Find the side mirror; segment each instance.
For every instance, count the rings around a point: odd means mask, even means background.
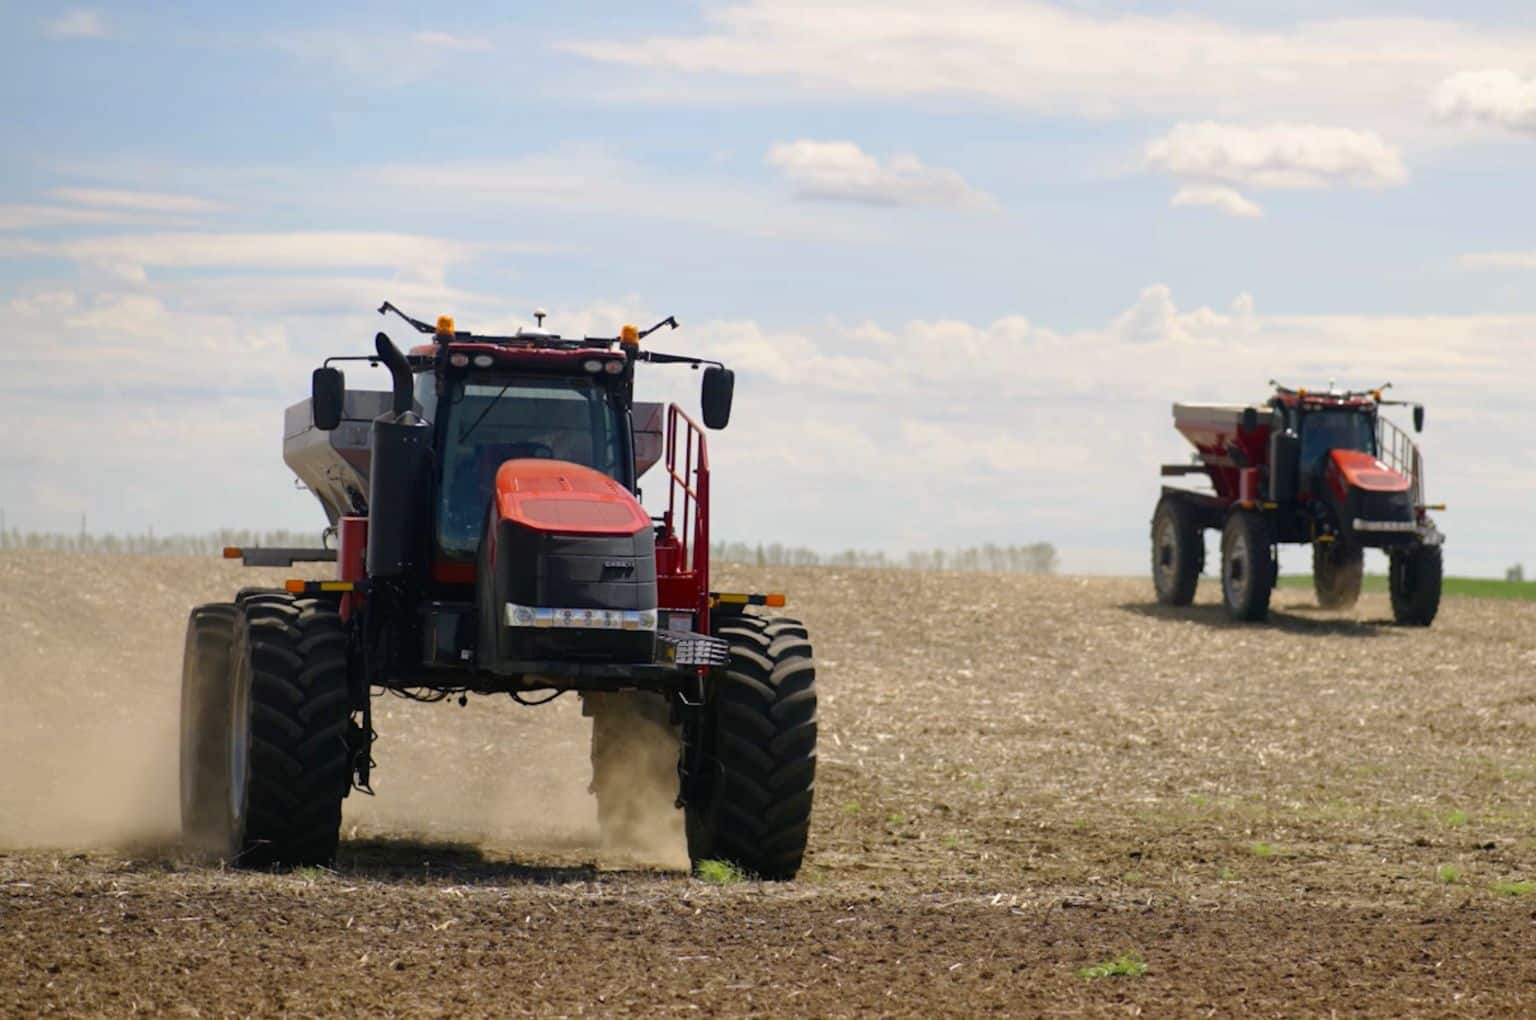
[[[734,385],[734,373],[730,370],[712,365],[704,370],[701,391],[701,400],[703,421],[708,428],[716,430],[725,428],[729,422],[732,404]]]
[[[1413,410],[1413,421],[1415,432],[1422,432],[1424,423],[1425,410],[1423,404],[1415,404]]]
[[[342,370],[329,367],[323,367],[315,370],[312,376],[312,387],[311,406],[314,423],[317,428],[324,431],[332,431],[339,426],[343,413],[345,386]]]
[[[1252,407],[1246,407],[1242,413],[1241,418],[1241,430],[1245,432],[1252,432],[1258,428],[1258,418],[1256,409]]]

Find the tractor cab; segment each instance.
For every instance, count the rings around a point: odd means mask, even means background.
[[[1281,501],[1297,498],[1309,531],[1344,536],[1355,545],[1398,545],[1414,537],[1419,516],[1415,458],[1400,456],[1405,451],[1416,453],[1415,445],[1378,414],[1383,402],[1381,389],[1355,392],[1292,390],[1280,386],[1270,402],[1274,417],[1269,438],[1271,490]],[[1422,426],[1422,409],[1415,407],[1415,424]],[[1393,450],[1383,449],[1383,442],[1390,434]]]
[[[438,478],[435,497],[433,534],[438,554],[452,559],[471,560],[477,551],[487,505],[494,491],[496,474],[504,463],[515,461],[561,462],[595,470],[629,491],[634,489],[633,460],[625,411],[611,383],[602,373],[573,375],[528,372],[510,366],[456,374],[445,382],[443,397],[433,406]],[[420,377],[433,382],[430,372]]]
[[[1299,466],[1302,472],[1310,478],[1319,478],[1326,468],[1332,452],[1338,450],[1359,452],[1374,458],[1377,452],[1377,427],[1374,407],[1323,407],[1304,411],[1300,415],[1299,444]]]

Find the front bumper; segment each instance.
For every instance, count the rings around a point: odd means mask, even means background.
[[[532,650],[535,655],[500,658],[486,665],[497,676],[521,678],[525,683],[554,687],[581,687],[585,681],[623,681],[618,686],[673,687],[683,680],[696,678],[700,670],[722,667],[729,661],[729,646],[726,640],[693,632],[654,628],[655,611],[638,615],[649,617],[650,629],[623,617],[630,615],[592,611],[594,624],[583,627],[587,611],[553,611],[553,615],[541,614],[536,623],[528,623],[519,606],[507,605],[506,618],[521,621],[504,627],[501,645]]]
[[[1417,523],[1412,521],[1379,521],[1357,518],[1351,523],[1354,531],[1364,533],[1381,533],[1386,534],[1415,533],[1419,530]]]

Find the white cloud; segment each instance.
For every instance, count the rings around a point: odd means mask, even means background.
[[[1179,306],[1168,286],[1151,285],[1125,310],[1093,328],[1061,332],[1015,315],[980,323],[955,319],[848,325],[830,322],[789,329],[742,321],[702,323],[690,333],[703,339],[700,350],[738,369],[738,409],[729,433],[712,442],[720,537],[797,538],[818,547],[912,548],[933,545],[921,521],[949,520],[956,542],[1050,540],[1061,546],[1068,569],[1082,569],[1077,548],[1116,549],[1121,570],[1137,569],[1144,560],[1144,523],[1157,496],[1157,464],[1186,461],[1188,451],[1167,417],[1172,401],[1262,401],[1270,377],[1281,373],[1291,385],[1369,386],[1393,379],[1401,396],[1429,402],[1431,426],[1425,437],[1432,489],[1463,511],[1443,524],[1452,534],[1457,569],[1489,571],[1520,555],[1519,478],[1488,481],[1504,454],[1488,451],[1485,432],[1499,418],[1524,408],[1523,380],[1510,376],[1508,365],[1522,358],[1536,316],[1262,316],[1245,294],[1225,308]],[[781,491],[816,491],[819,499],[800,506],[773,499]],[[912,489],[912,477],[942,478],[943,487]],[[870,515],[866,507],[901,506],[901,514]]]
[[[957,319],[788,325],[739,320],[692,323],[665,348],[723,358],[737,370],[737,408],[730,431],[710,436],[717,537],[896,550],[932,546],[931,520],[947,521],[946,544],[1050,540],[1062,549],[1066,568],[1141,569],[1145,523],[1158,489],[1156,464],[1188,455],[1167,417],[1172,400],[1260,400],[1277,370],[1292,384],[1371,385],[1392,377],[1402,397],[1431,401],[1427,447],[1433,496],[1453,498],[1458,513],[1446,521],[1454,570],[1496,569],[1521,556],[1524,467],[1536,470],[1531,453],[1490,449],[1488,431],[1525,406],[1524,380],[1508,368],[1524,356],[1536,317],[1261,316],[1245,295],[1226,308],[1181,307],[1167,286],[1151,285],[1124,310],[1090,329],[1055,330],[1015,314],[980,323]],[[67,291],[54,286],[0,300],[0,394],[30,430],[36,457],[7,477],[10,519],[48,527],[59,493],[90,506],[97,527],[197,531],[220,526],[313,527],[320,519],[311,499],[293,492],[277,451],[282,407],[301,396],[321,354],[363,352],[380,319],[371,312],[389,278],[269,278],[223,274]],[[454,310],[467,327],[488,330],[526,311],[513,300],[421,287],[402,299],[425,305],[421,315]],[[622,320],[651,321],[641,300],[555,310],[553,321],[568,333],[609,332]],[[640,381],[640,399],[671,397],[696,408],[698,375],[656,366]],[[382,389],[383,378],[358,367],[349,382]],[[115,443],[100,443],[100,421],[113,421]],[[942,485],[912,487],[913,477],[943,479]],[[784,500],[783,493],[814,492],[816,499]],[[209,485],[220,486],[221,500],[206,500]]]
[[[465,51],[489,51],[492,47],[488,40],[463,36],[441,31],[424,31],[416,34],[413,39],[424,45],[441,49]]]
[[[225,211],[227,207],[213,201],[193,196],[116,189],[64,187],[49,190],[48,196],[60,204],[22,203],[0,205],[0,231],[28,230],[67,226],[96,225],[138,225],[187,226],[196,223],[201,215]]]
[[[1346,120],[1414,124],[1420,117],[1403,96],[1428,95],[1445,76],[1470,66],[1516,66],[1536,50],[1536,34],[1529,28],[1402,17],[1350,17],[1257,27],[1187,14],[1100,13],[1019,0],[955,0],[940,5],[922,0],[750,0],[704,7],[703,23],[691,31],[640,38],[580,38],[561,42],[560,48],[598,62],[657,72],[761,82],[760,92],[781,97],[785,81],[815,94],[909,100],[920,95],[980,100],[1035,112],[1109,118],[1148,114],[1237,118]],[[671,91],[697,95],[697,85],[684,82]]]
[[[166,218],[112,210],[40,204],[0,204],[0,231],[30,230],[63,226],[90,225],[167,223]],[[178,219],[172,222],[185,222]]]
[[[98,11],[87,9],[71,9],[48,21],[43,28],[47,35],[54,38],[89,38],[98,39],[107,37],[109,33],[105,19]]]
[[[490,210],[523,209],[569,210],[586,215],[612,212],[647,220],[680,222],[712,229],[723,229],[761,237],[792,237],[822,241],[879,236],[890,228],[826,209],[811,210],[725,176],[655,171],[600,146],[582,145],[495,161],[464,161],[384,165],[368,175],[377,183],[408,196],[413,208],[441,209],[482,217]]]
[[[1228,187],[1207,186],[1182,188],[1170,200],[1171,207],[1205,207],[1214,208],[1234,217],[1245,218],[1262,218],[1263,212],[1261,207],[1234,189]]]
[[[414,32],[347,25],[336,27],[276,31],[267,37],[267,43],[311,69],[360,83],[365,88],[394,89],[412,85],[462,68],[464,61],[492,49],[488,41],[438,30]],[[461,77],[455,83],[461,86],[471,82]]]
[[[1147,145],[1147,163],[1181,179],[1260,189],[1313,189],[1343,186],[1377,188],[1401,184],[1407,176],[1399,151],[1375,133],[1309,124],[1278,123],[1260,127],[1204,122],[1177,125],[1171,132]]]
[[[1460,268],[1478,270],[1536,270],[1536,251],[1507,251],[1497,252],[1468,253],[1457,257],[1456,263]]]
[[[802,139],[773,146],[766,157],[769,164],[781,170],[794,187],[798,198],[888,206],[915,206],[922,205],[972,207],[992,205],[994,200],[984,192],[969,185],[959,173],[951,169],[927,166],[912,154],[897,154],[883,161],[867,153],[852,142]]]
[[[30,239],[0,239],[0,257],[58,257],[92,265],[118,268],[126,278],[142,278],[145,268],[230,268],[269,269],[382,267],[439,279],[449,265],[469,259],[476,248],[470,244],[406,234],[318,231],[285,233],[164,233],[130,234],[62,241],[38,241]]]
[[[1510,70],[1462,71],[1446,79],[1437,90],[1433,99],[1434,110],[1442,118],[1454,121],[1493,125],[1515,131],[1536,132],[1536,78],[1524,78]]]
[[[220,203],[195,196],[117,189],[99,188],[63,187],[50,190],[49,195],[54,199],[79,205],[132,212],[183,215],[192,215],[225,211],[227,207]]]

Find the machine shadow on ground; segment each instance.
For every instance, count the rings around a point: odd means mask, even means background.
[[[1258,627],[1266,627],[1280,632],[1310,635],[1373,638],[1395,629],[1396,625],[1391,620],[1361,620],[1330,618],[1321,619],[1305,614],[1326,612],[1315,606],[1299,605],[1282,610],[1272,608],[1266,621],[1258,623],[1232,621],[1223,605],[1215,604],[1180,607],[1166,606],[1156,602],[1132,602],[1119,605],[1120,610],[1152,618],[1184,621],[1222,630]]]
[[[659,872],[638,867],[614,869],[603,868],[594,863],[568,864],[529,864],[507,853],[498,853],[469,842],[405,837],[368,837],[341,841],[334,870],[341,875],[391,883],[448,882],[455,884],[559,884],[634,876],[655,877]],[[560,848],[564,854],[581,852],[584,848]]]
[[[342,839],[334,866],[320,870],[339,876],[390,884],[517,885],[555,885],[579,882],[688,877],[686,871],[620,860],[609,863],[590,862],[561,864],[530,863],[517,857],[515,850],[500,850],[463,840],[402,836],[369,836]],[[122,870],[134,873],[173,873],[204,868],[223,870],[229,866],[193,856],[175,840],[147,841],[118,848],[125,857]],[[536,853],[567,858],[596,856],[592,848],[583,842],[566,845],[541,844]],[[101,851],[60,852],[60,856],[85,862]],[[305,872],[305,868],[240,871],[235,872],[254,875],[265,873],[288,874]]]

